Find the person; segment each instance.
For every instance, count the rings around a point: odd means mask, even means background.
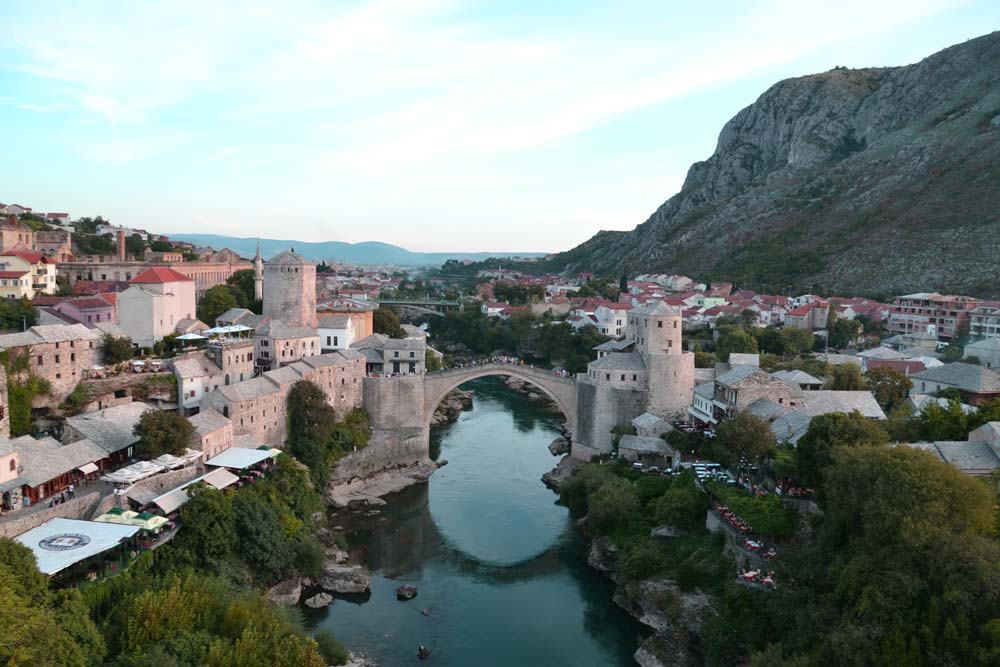
[[[424,660],[428,658],[430,654],[430,650],[425,647],[424,645],[420,645],[418,649],[418,657],[420,660]]]
[[[75,489],[73,484],[69,484],[68,487],[68,494],[70,499],[76,498],[75,497]]]

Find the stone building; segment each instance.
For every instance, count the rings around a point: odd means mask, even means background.
[[[577,376],[577,426],[574,455],[579,456],[607,453],[612,450],[613,432],[618,428],[630,428],[632,420],[646,412],[658,417],[667,418],[685,411],[690,401],[690,392],[694,384],[694,355],[682,349],[682,315],[679,309],[658,301],[634,309],[628,313],[625,339],[612,346],[602,346],[600,358],[590,363],[586,372]]]
[[[42,253],[57,263],[69,261],[73,258],[72,243],[72,236],[71,232],[64,230],[55,230],[51,231],[40,231],[35,233],[35,243],[34,247],[37,251]]]
[[[104,450],[105,456],[100,466],[103,469],[123,462],[132,457],[134,446],[140,438],[133,432],[143,413],[154,408],[140,402],[133,402],[96,411],[68,417],[65,422],[63,440],[66,445],[82,440],[88,439]]]
[[[195,283],[191,278],[168,267],[153,267],[132,278],[130,287],[117,296],[120,327],[136,346],[150,347],[167,335],[174,333],[176,326],[182,319],[195,319]]]
[[[285,251],[265,262],[263,272],[263,316],[280,321],[291,327],[317,329],[316,302],[316,266],[294,251]]]
[[[196,441],[192,444],[192,448],[202,451],[204,455],[204,460],[210,459],[225,450],[231,447],[233,443],[233,422],[214,409],[206,409],[188,419],[196,431]]]
[[[198,351],[173,360],[173,366],[178,388],[178,403],[183,413],[191,414],[197,413],[203,396],[221,386],[226,386],[251,379],[254,375],[254,343],[248,339],[218,339],[211,342],[204,351]]]
[[[32,374],[48,381],[52,387],[48,395],[36,397],[36,406],[57,406],[68,396],[83,377],[86,370],[99,363],[102,357],[101,337],[99,333],[80,324],[67,325],[38,325],[21,332],[0,335],[0,350],[9,351],[12,355],[21,354],[28,356],[27,364]]]
[[[214,409],[232,422],[234,437],[250,436],[271,445],[283,445],[286,437],[287,395],[297,381],[306,380],[313,382],[323,390],[328,402],[339,416],[362,405],[363,397],[364,357],[348,350],[325,355],[311,356],[286,366],[268,371],[253,379],[234,385],[222,386],[202,397],[201,410]]]
[[[18,221],[17,217],[9,217],[4,223],[0,224],[0,252],[6,252],[14,249],[31,250],[35,249],[35,232],[28,226]]]
[[[58,275],[65,276],[73,287],[80,281],[128,281],[146,271],[153,268],[168,268],[186,276],[193,281],[196,290],[200,293],[216,285],[224,284],[236,271],[252,269],[252,263],[239,258],[233,259],[231,252],[223,255],[220,250],[210,261],[199,261],[167,262],[161,263],[133,260],[123,260],[116,255],[75,257],[74,261],[60,262],[58,266]]]
[[[282,321],[265,319],[254,332],[254,349],[257,366],[264,369],[272,369],[287,365],[304,358],[322,353],[317,328],[291,326]]]

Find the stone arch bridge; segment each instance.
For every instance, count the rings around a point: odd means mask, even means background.
[[[390,377],[366,377],[363,384],[364,406],[371,417],[372,435],[369,446],[346,457],[338,462],[332,482],[336,485],[349,484],[394,470],[399,470],[428,463],[430,422],[435,410],[448,393],[468,381],[487,376],[513,376],[534,386],[553,400],[565,417],[567,429],[575,435],[577,424],[576,383],[574,377],[551,371],[524,365],[501,363],[485,363],[428,373]]]
[[[524,381],[538,388],[554,402],[566,418],[567,427],[570,432],[575,432],[576,420],[576,383],[572,375],[565,375],[558,372],[512,363],[485,363],[427,373],[424,377],[424,399],[422,409],[423,426],[428,430],[435,410],[447,394],[468,381],[487,376],[511,376]]]

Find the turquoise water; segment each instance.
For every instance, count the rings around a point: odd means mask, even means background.
[[[570,665],[579,667],[634,664],[631,657],[640,638],[641,628],[612,602],[613,585],[585,565],[586,545],[573,529],[569,511],[555,503],[557,497],[540,482],[540,476],[556,463],[546,447],[559,432],[559,415],[548,414],[495,379],[483,379],[465,385],[475,391],[474,409],[432,435],[435,448],[450,463],[435,473],[429,483],[392,496],[378,517],[364,517],[343,525],[352,528],[352,546],[360,547],[373,574],[370,596],[337,600],[329,609],[310,613],[312,622],[331,629],[350,647],[375,658],[382,667],[419,663],[415,652],[421,643],[433,651],[427,665],[473,666]],[[416,600],[397,602],[394,589],[406,582],[419,588]]]

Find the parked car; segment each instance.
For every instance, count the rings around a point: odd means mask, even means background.
[[[641,462],[634,462],[632,465],[633,468],[637,470],[643,470],[644,466]]]

